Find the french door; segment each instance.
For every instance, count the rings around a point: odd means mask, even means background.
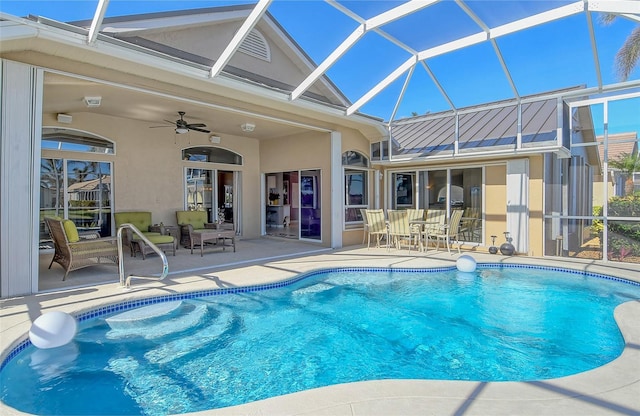
[[[227,226],[232,227],[237,230],[239,226],[237,216],[237,191],[238,172],[228,171],[193,168],[185,168],[185,208],[188,210],[199,211],[207,211],[208,222],[218,222]]]

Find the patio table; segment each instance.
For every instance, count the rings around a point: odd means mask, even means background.
[[[201,258],[203,255],[203,247],[205,242],[216,240],[217,241],[222,240],[222,247],[225,251],[225,240],[230,239],[235,253],[236,250],[235,239],[235,230],[227,230],[207,229],[205,230],[198,230],[192,232],[191,245],[191,254],[193,254],[193,250],[194,244],[199,244],[201,251]]]
[[[420,251],[426,252],[428,249],[429,239],[428,230],[441,227],[445,225],[438,221],[428,220],[409,220],[410,227],[419,226],[419,241]],[[423,236],[425,241],[423,246]]]

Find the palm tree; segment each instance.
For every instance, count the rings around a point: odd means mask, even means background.
[[[618,51],[615,59],[618,76],[621,81],[626,81],[640,59],[640,25],[632,30],[622,46]],[[616,19],[617,15],[613,14],[602,14],[599,20],[602,24],[609,25]]]
[[[625,195],[631,195],[634,191],[633,173],[640,170],[640,157],[638,153],[633,154],[624,152],[620,154],[615,160],[612,160],[608,162],[609,167],[620,170],[626,177],[625,188]]]

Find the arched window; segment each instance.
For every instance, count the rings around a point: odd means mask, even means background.
[[[234,152],[224,149],[216,147],[193,147],[182,150],[182,159],[186,161],[191,161],[228,164],[239,165],[243,165],[243,160],[242,156]]]
[[[369,161],[367,157],[360,153],[355,151],[348,151],[343,153],[342,157],[342,161],[344,172],[344,187],[345,225],[356,225],[363,221],[360,209],[366,209],[368,206],[368,173]]]
[[[111,154],[115,154],[113,142],[101,137],[85,132],[71,129],[50,127],[44,127],[42,134],[42,149],[55,150],[61,150],[90,153]]]

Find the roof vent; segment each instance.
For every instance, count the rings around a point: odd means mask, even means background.
[[[242,52],[248,55],[270,62],[271,60],[270,49],[268,44],[264,36],[260,32],[253,28],[248,34],[240,46],[239,45],[238,51]]]

